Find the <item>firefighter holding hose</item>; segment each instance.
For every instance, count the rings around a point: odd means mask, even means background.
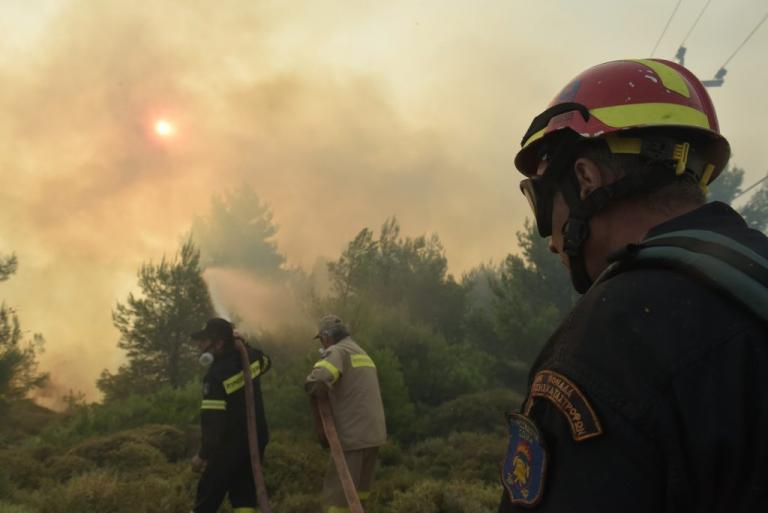
[[[341,513],[361,511],[360,502],[368,498],[373,480],[379,446],[383,445],[386,439],[385,418],[375,363],[365,351],[354,341],[340,318],[334,315],[327,315],[320,320],[316,337],[322,345],[322,356],[306,379],[305,388],[310,395],[319,436],[324,444],[330,444],[331,456],[323,485],[323,503],[325,513]]]
[[[216,318],[209,320],[202,330],[192,334],[191,338],[199,344],[201,364],[210,366],[203,380],[201,412],[202,441],[199,453],[192,461],[194,470],[203,471],[198,484],[194,513],[215,513],[228,494],[234,513],[253,513],[257,512],[256,489],[249,448],[244,368],[237,345],[243,342],[233,330],[232,324],[224,319]],[[268,432],[259,379],[271,367],[270,359],[261,351],[245,345],[250,365],[254,400],[259,454],[262,459],[268,440]]]

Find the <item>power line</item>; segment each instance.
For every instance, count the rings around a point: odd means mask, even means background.
[[[747,36],[744,40],[728,58],[725,62],[719,69],[714,78],[715,79],[702,81],[702,84],[706,87],[718,87],[723,85],[724,78],[727,73],[726,67],[730,62],[740,51],[768,18],[768,11],[759,22]],[[685,48],[681,46],[681,47],[678,51],[678,55],[681,59],[684,58],[685,52]]]
[[[760,27],[768,18],[768,11],[761,20],[749,34],[746,38],[724,63],[721,67],[721,69],[725,68],[729,63],[736,55],[746,44],[754,34]]]
[[[678,61],[680,65],[685,65],[685,57],[687,50],[685,44],[688,38],[694,30],[705,12],[710,4],[712,0],[707,0],[696,19],[680,44],[675,57]]]
[[[678,0],[678,1],[664,28],[655,45],[651,53],[651,57],[654,55],[662,39],[669,27],[673,18],[683,0]]]
[[[746,189],[742,191],[733,197],[732,201],[738,198],[751,190],[763,182],[768,179],[768,174],[767,172],[766,176],[756,182]]]
[[[710,4],[712,0],[707,0],[707,1],[702,9],[680,45],[682,47],[684,46],[688,38],[691,34],[695,28]]]

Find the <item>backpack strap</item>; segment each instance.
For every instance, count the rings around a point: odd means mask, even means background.
[[[681,230],[646,239],[638,244],[631,244],[610,258],[611,264],[594,283],[601,282],[630,268],[645,267],[661,267],[675,269],[694,276],[740,304],[768,324],[768,260],[749,248],[724,235],[706,230]]]

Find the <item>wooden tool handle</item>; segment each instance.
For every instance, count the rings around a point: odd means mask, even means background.
[[[349,507],[352,513],[364,513],[364,511],[348,468],[335,426],[330,406],[326,396],[317,397],[317,403],[324,430],[330,447],[332,458],[335,464],[340,481]]]

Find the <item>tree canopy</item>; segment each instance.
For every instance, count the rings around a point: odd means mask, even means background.
[[[196,375],[198,367],[196,359],[197,348],[190,339],[190,333],[200,328],[214,313],[207,287],[201,275],[200,254],[190,238],[183,243],[175,256],[171,260],[164,257],[156,264],[150,262],[142,265],[138,273],[139,294],[130,293],[125,302],[117,304],[113,312],[113,323],[120,333],[119,347],[126,351],[127,363],[120,367],[116,374],[104,370],[97,384],[108,399],[122,397],[134,392],[155,390],[166,384],[178,389]]]
[[[192,234],[200,249],[202,267],[215,266],[244,268],[266,276],[276,276],[280,274],[286,259],[278,250],[274,238],[278,231],[278,227],[273,221],[273,215],[268,205],[261,200],[250,185],[244,184],[240,187],[227,193],[222,197],[213,197],[208,215],[204,217],[197,217],[193,223]]]

